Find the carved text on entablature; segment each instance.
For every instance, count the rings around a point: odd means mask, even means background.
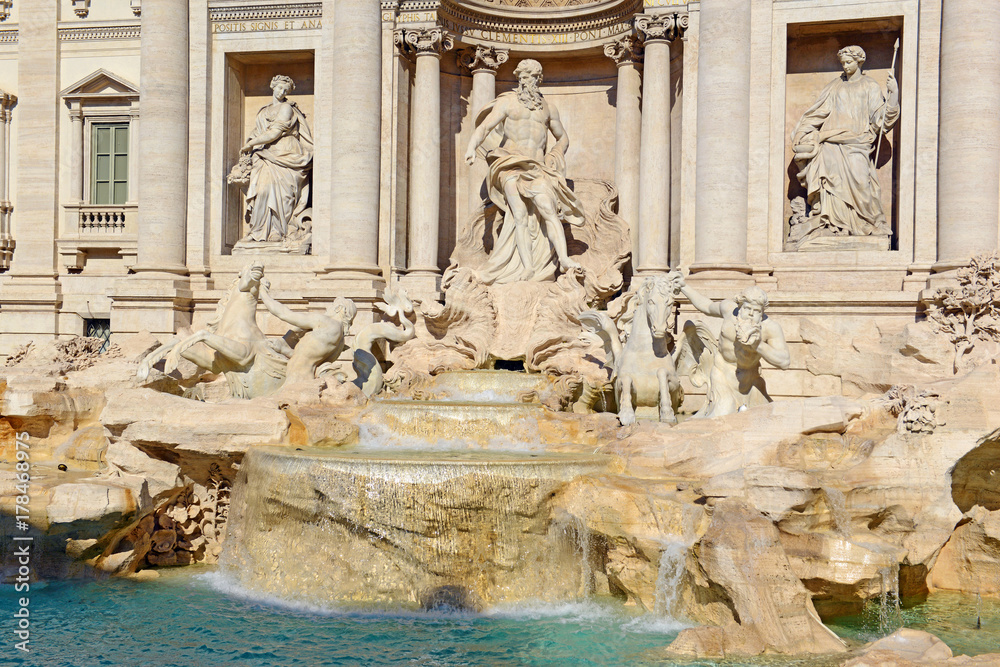
[[[628,22],[586,30],[561,33],[521,33],[496,31],[478,28],[455,25],[443,20],[442,25],[457,34],[468,38],[501,44],[548,45],[569,44],[601,40],[632,31],[632,24]]]
[[[242,21],[219,23],[212,23],[212,33],[233,33],[279,31],[311,30],[322,28],[321,19],[317,19],[293,20]]]

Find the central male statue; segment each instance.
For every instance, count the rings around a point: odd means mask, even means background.
[[[487,184],[490,198],[505,214],[501,231],[487,263],[477,273],[485,284],[553,280],[558,266],[564,272],[581,266],[568,256],[563,222],[579,227],[585,221],[582,203],[568,186],[565,176],[565,154],[569,141],[556,109],[544,99],[539,90],[542,77],[542,66],[535,60],[526,59],[520,62],[514,72],[520,82],[517,90],[501,94],[478,114],[476,128],[465,155],[465,160],[470,166],[474,163],[478,149],[489,165]],[[550,151],[546,152],[547,138],[550,131],[557,141]]]

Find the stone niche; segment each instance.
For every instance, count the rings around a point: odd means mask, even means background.
[[[800,246],[789,240],[794,199],[806,197],[806,191],[797,178],[798,168],[793,159],[791,135],[802,116],[817,100],[825,87],[843,72],[837,54],[840,49],[852,45],[860,46],[867,54],[862,70],[878,84],[885,96],[887,75],[892,62],[894,41],[900,38],[900,48],[896,58],[895,74],[900,87],[900,107],[915,104],[914,91],[903,89],[902,36],[903,17],[890,17],[885,19],[791,24],[787,28],[787,57],[784,138],[784,162],[785,170],[782,217],[783,225],[782,239],[784,251],[838,249],[881,251],[898,250],[899,226],[898,200],[900,177],[899,142],[901,118],[889,132],[882,136],[877,165],[883,211],[891,231],[887,243],[885,237],[845,236],[828,237],[821,242]]]
[[[224,134],[224,163],[226,174],[239,160],[241,147],[253,132],[258,111],[272,100],[271,80],[276,75],[284,75],[292,78],[296,88],[287,95],[287,99],[296,103],[305,116],[314,137],[319,130],[314,113],[315,57],[312,50],[228,53],[226,57],[226,100]],[[233,254],[233,248],[248,232],[248,219],[245,193],[247,188],[225,183],[226,175],[222,174],[224,192],[223,241],[222,254]],[[310,177],[310,186],[314,179]]]
[[[540,90],[556,107],[571,142],[566,157],[568,178],[614,181],[615,121],[614,99],[617,77],[616,64],[597,49],[567,57],[511,49],[508,61],[499,68],[496,79],[497,95],[516,89],[517,83],[512,71],[522,59],[531,58],[540,61],[545,75]],[[468,201],[474,191],[485,198],[482,176],[475,178],[462,159],[475,125],[474,111],[469,108],[472,80],[468,71],[460,68],[455,57],[442,58],[442,148],[441,235],[439,254],[445,266],[463,227],[469,222]],[[556,141],[549,135],[549,148]]]

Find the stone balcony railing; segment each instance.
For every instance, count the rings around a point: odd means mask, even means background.
[[[137,213],[137,204],[115,206],[101,205],[90,205],[66,206],[67,212],[76,208],[79,234],[92,234],[96,233],[111,234],[124,234],[129,229],[135,229],[135,220]]]
[[[95,251],[116,251],[127,267],[134,263],[137,244],[137,226],[138,208],[137,204],[114,205],[98,205],[74,202],[63,206],[64,210],[63,230],[57,243],[65,267],[72,272],[82,270],[86,262],[87,253]]]

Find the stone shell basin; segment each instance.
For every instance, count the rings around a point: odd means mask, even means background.
[[[244,587],[259,593],[319,604],[354,602],[436,606],[443,600],[446,605],[477,610],[500,603],[577,600],[587,595],[592,582],[575,522],[555,509],[555,499],[574,478],[603,472],[609,463],[606,457],[591,455],[482,451],[423,452],[302,449],[261,446],[248,451],[234,487],[225,550],[220,563],[224,571]]]

